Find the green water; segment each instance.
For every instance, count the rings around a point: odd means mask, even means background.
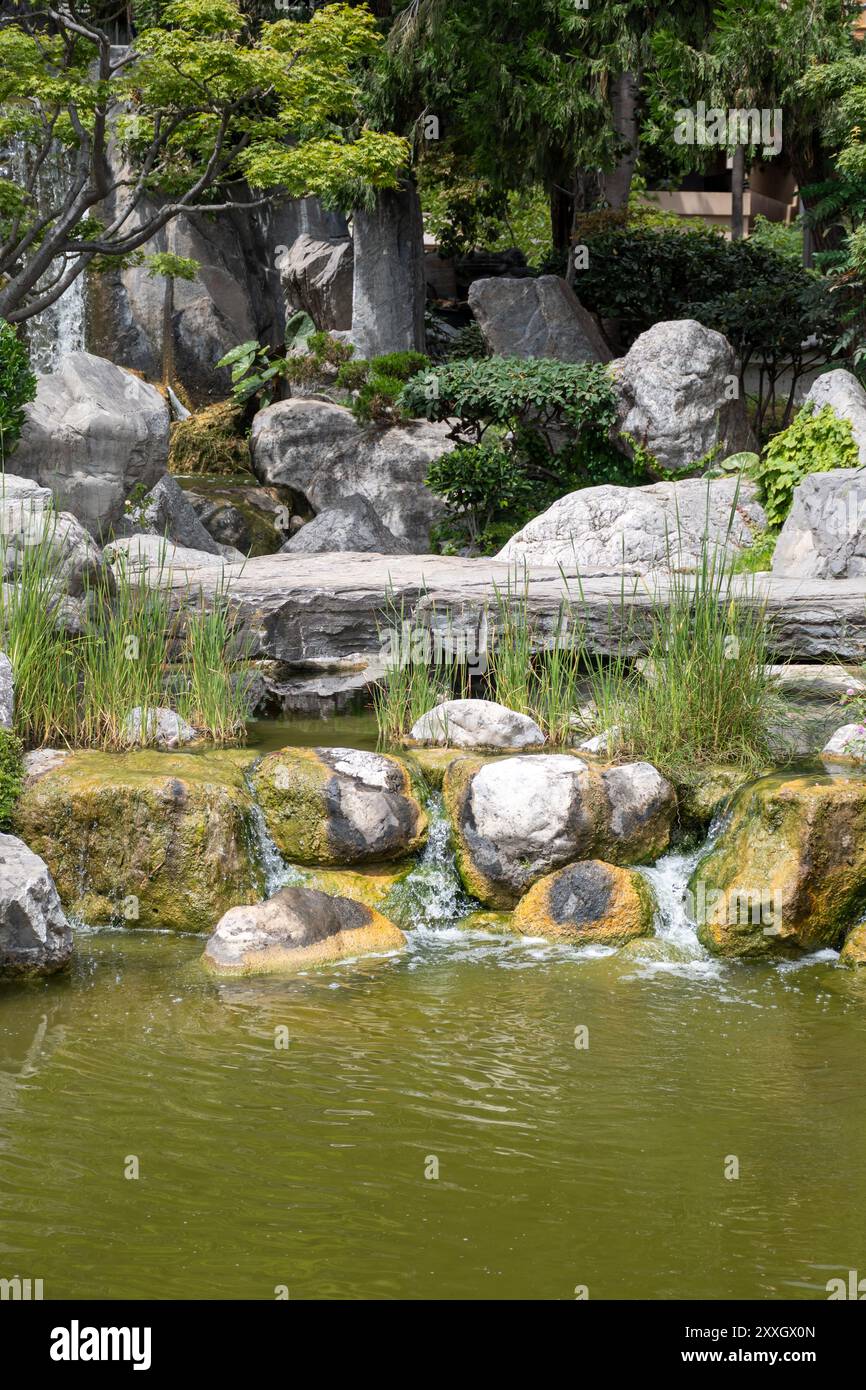
[[[46,1297],[271,1298],[285,1284],[292,1298],[571,1298],[582,1283],[592,1298],[823,1298],[828,1277],[866,1266],[866,979],[836,967],[832,955],[794,967],[722,965],[699,958],[668,964],[447,930],[423,929],[401,956],[354,962],[295,979],[218,982],[201,971],[201,939],[116,931],[81,935],[71,976],[0,992],[0,1276],[43,1277]],[[739,1158],[740,1179],[724,1179],[727,1155]],[[139,1180],[123,1178],[131,1154],[140,1162]],[[589,1028],[589,1049],[573,1046],[578,1026]],[[432,1156],[439,1160],[439,1179],[424,1178]]]

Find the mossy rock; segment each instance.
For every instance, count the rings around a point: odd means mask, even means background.
[[[295,972],[361,955],[389,953],[402,948],[407,943],[403,932],[376,910],[348,898],[329,895],[304,887],[289,887],[257,905],[235,906],[222,917],[207,944],[202,963],[219,975],[228,976]]]
[[[680,817],[684,826],[689,829],[705,829],[730,798],[747,782],[754,779],[755,774],[735,765],[719,764],[697,769],[687,779],[678,780],[676,785]]]
[[[333,896],[344,897],[379,911],[388,916],[388,899],[393,889],[403,882],[413,867],[413,861],[397,865],[387,865],[377,864],[350,869],[308,868],[303,870],[305,886]]]
[[[430,748],[412,745],[403,756],[409,767],[417,769],[429,787],[438,790],[442,788],[446,772],[452,763],[458,760],[464,760],[472,756],[453,748]]]
[[[345,748],[287,748],[261,758],[251,774],[255,792],[274,842],[286,859],[296,864],[348,866],[363,863],[379,863],[407,857],[423,847],[427,831],[427,816],[413,792],[410,772],[399,759],[386,755]]]
[[[543,878],[534,885],[517,905],[512,918],[513,929],[525,935],[538,936],[575,945],[598,944],[615,947],[652,932],[656,905],[648,882],[636,871],[612,865],[599,860],[587,860],[570,865]]]
[[[866,904],[866,780],[826,776],[792,776],[777,774],[760,779],[742,790],[735,799],[729,823],[712,850],[697,864],[689,886],[700,940],[710,950],[723,957],[757,957],[838,946],[846,930],[858,921]]]
[[[480,931],[499,934],[514,934],[513,914],[509,912],[488,910],[478,910],[461,919],[457,924],[461,929]]]
[[[840,955],[840,964],[851,967],[858,968],[866,967],[866,924],[862,924],[853,928],[846,936]]]
[[[171,423],[168,463],[170,473],[183,475],[198,474],[223,475],[252,474],[252,464],[248,439],[244,432],[242,408],[229,401],[222,401],[204,407],[184,420]]]
[[[120,754],[80,751],[26,786],[13,815],[16,832],[48,865],[66,911],[96,926],[113,920],[128,926],[202,932],[210,931],[229,906],[260,899],[263,886],[252,846],[251,825],[252,803],[243,777],[244,756],[232,753],[172,754],[145,751]]]
[[[569,863],[596,858],[615,865],[653,862],[668,847],[677,804],[673,788],[649,763],[631,763],[611,767],[593,766],[574,754],[534,754],[485,759],[469,757],[448,764],[443,783],[445,808],[453,829],[457,867],[466,890],[487,907],[503,910],[513,907],[534,882]]]

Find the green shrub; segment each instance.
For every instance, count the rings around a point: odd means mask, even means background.
[[[358,390],[352,405],[353,414],[360,423],[373,423],[381,425],[389,425],[398,424],[408,418],[407,414],[400,406],[398,402],[404,383],[397,377],[371,373],[366,383]]]
[[[23,746],[19,738],[13,733],[7,730],[0,730],[0,829],[6,830],[10,823],[12,812],[23,787],[24,770],[23,765]]]
[[[849,421],[839,418],[828,404],[815,414],[811,405],[802,408],[788,428],[775,436],[764,449],[760,462],[752,471],[759,486],[770,529],[779,529],[789,512],[795,488],[808,474],[858,466],[859,456]]]
[[[426,482],[431,491],[446,501],[449,513],[448,521],[437,528],[436,539],[445,551],[452,551],[465,547],[487,552],[499,548],[519,523],[515,520],[532,500],[533,485],[512,454],[499,444],[458,446],[435,461],[428,471]],[[504,521],[507,534],[501,534]]]
[[[0,466],[4,465],[16,446],[25,420],[24,406],[36,396],[36,378],[30,367],[27,349],[12,326],[0,319]]]
[[[339,388],[352,391],[359,390],[367,381],[370,369],[370,362],[366,359],[351,359],[341,365],[338,371],[335,384]]]
[[[369,361],[364,360],[350,361],[340,367],[336,381],[337,386],[356,392],[352,410],[359,422],[386,425],[400,423],[409,418],[411,413],[397,401],[404,385],[412,377],[430,367],[430,359],[422,352],[406,351],[380,355]]]
[[[286,342],[281,350],[273,350],[254,339],[239,345],[223,356],[215,366],[231,369],[232,395],[235,405],[256,409],[265,407],[285,394],[285,390],[292,382],[308,384],[322,380],[351,359],[353,348],[325,332],[315,330],[312,319],[302,310],[291,315],[286,324]]]

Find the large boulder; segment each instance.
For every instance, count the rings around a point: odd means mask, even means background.
[[[293,537],[281,546],[281,552],[288,553],[370,552],[381,554],[403,554],[411,551],[408,542],[397,538],[380,519],[378,512],[366,498],[356,493],[325,508],[319,515],[299,529]]]
[[[192,756],[152,752],[113,754],[79,751],[27,784],[14,812],[15,829],[48,863],[65,909],[93,925],[116,920],[130,926],[208,932],[228,908],[260,897],[260,871],[251,854],[252,803],[243,778],[243,757],[229,753]]]
[[[557,276],[547,275],[536,278],[492,278],[476,280],[469,289],[469,303],[489,350],[499,356],[523,358],[552,358],[565,362],[607,362],[611,353],[592,315],[583,307],[566,281]]]
[[[397,427],[361,426],[347,408],[315,399],[293,399],[266,407],[252,420],[251,447],[255,472],[262,482],[286,487],[304,496],[312,509],[318,513],[353,494],[360,494],[372,505],[384,525],[417,552],[429,551],[430,526],[443,515],[443,503],[424,486],[430,463],[454,446],[445,423],[414,421]]]
[[[160,392],[129,372],[100,357],[77,351],[63,359],[58,372],[38,378],[36,400],[26,408],[27,417],[15,458],[16,472],[51,489],[60,508],[73,514],[92,533],[99,534],[123,515],[124,501],[137,483],[150,488],[167,469],[170,412]]]
[[[757,957],[794,949],[803,951],[838,946],[847,928],[859,921],[866,906],[866,781],[833,776],[774,774],[745,787],[735,798],[729,823],[710,852],[698,862],[689,885],[699,938],[712,952],[725,957]]]
[[[3,537],[2,556],[2,578],[14,581],[19,575],[28,555],[38,550],[40,569],[46,563],[58,592],[78,599],[97,581],[103,570],[103,555],[89,531],[70,513],[53,511],[51,492],[30,480],[4,474],[0,491],[0,531]]]
[[[420,849],[426,837],[427,817],[413,793],[408,770],[398,759],[384,755],[340,747],[334,748],[289,748],[264,756],[253,769],[252,782],[269,830],[279,850],[288,859],[296,863],[345,865],[396,859]]]
[[[638,871],[615,866],[593,859],[570,865],[543,878],[533,885],[517,905],[512,918],[512,928],[526,935],[537,935],[575,945],[597,944],[617,947],[634,938],[647,935],[652,931],[655,907],[652,893],[647,882]]]
[[[269,488],[256,484],[228,483],[197,476],[192,486],[185,488],[186,494],[202,524],[220,548],[231,546],[250,556],[276,553],[286,540],[291,521],[291,494],[278,488]]]
[[[732,555],[748,548],[767,521],[753,482],[731,478],[710,479],[696,478],[632,488],[609,485],[588,487],[562,497],[510,538],[496,558],[541,566],[562,566],[567,572],[593,576],[622,573],[640,575],[654,569],[694,570],[700,567],[703,554],[726,546]]]
[[[649,453],[662,468],[673,471],[691,469],[704,458],[719,461],[732,454],[756,448],[739,390],[735,352],[724,336],[690,319],[658,322],[637,338],[627,354],[613,365],[618,401],[618,429],[625,438],[618,441],[630,456],[636,444]]]
[[[222,917],[207,944],[203,958],[205,964],[220,975],[288,972],[359,955],[394,951],[406,944],[403,932],[374,909],[344,897],[335,897],[306,887],[285,888],[261,904],[234,907]]]
[[[319,331],[349,330],[352,325],[353,271],[353,244],[351,238],[320,239],[303,234],[276,259],[285,296],[287,311],[304,310],[310,315]]]
[[[545,741],[544,735],[535,722],[528,716],[512,710],[494,701],[477,699],[457,699],[444,701],[426,713],[416,722],[411,731],[411,738],[419,743],[458,748],[499,749],[522,749],[541,746]]]
[[[795,488],[791,509],[779,535],[773,557],[772,574],[807,579],[832,579],[855,578],[866,575],[866,466],[852,469],[839,469],[807,475]]]
[[[803,401],[804,406],[811,405],[814,412],[819,411],[828,404],[838,417],[850,423],[853,436],[858,448],[860,465],[866,465],[866,392],[856,377],[846,369],[835,369],[818,377],[812,384]]]
[[[213,554],[221,554],[223,549],[214,539],[199,518],[188,496],[171,475],[165,474],[135,508],[133,519],[135,532],[166,537],[176,545],[190,549]]]
[[[606,770],[591,768],[583,759],[567,754],[538,754],[486,761],[468,757],[450,762],[443,779],[445,805],[454,831],[459,872],[467,890],[489,907],[510,908],[539,878],[568,863],[597,857],[620,865],[654,860],[668,848],[675,811],[675,796],[671,786],[650,764],[634,764]]]
[[[47,866],[22,840],[13,835],[0,834],[0,979],[51,973],[63,968],[69,961],[73,946],[72,933]]]

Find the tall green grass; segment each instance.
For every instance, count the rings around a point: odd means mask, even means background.
[[[15,730],[28,747],[61,743],[69,746],[117,749],[128,745],[124,725],[131,709],[142,708],[142,730],[149,729],[148,710],[169,705],[208,739],[222,744],[242,737],[247,713],[243,684],[236,675],[245,655],[224,592],[219,589],[209,605],[192,588],[182,595],[172,591],[165,555],[148,582],[138,581],[124,556],[88,585],[84,618],[79,631],[70,632],[63,622],[64,584],[56,549],[52,545],[52,519],[50,513],[31,528],[30,543],[22,547],[19,537],[0,536],[0,566],[15,577],[0,592],[0,643],[15,671]]]

